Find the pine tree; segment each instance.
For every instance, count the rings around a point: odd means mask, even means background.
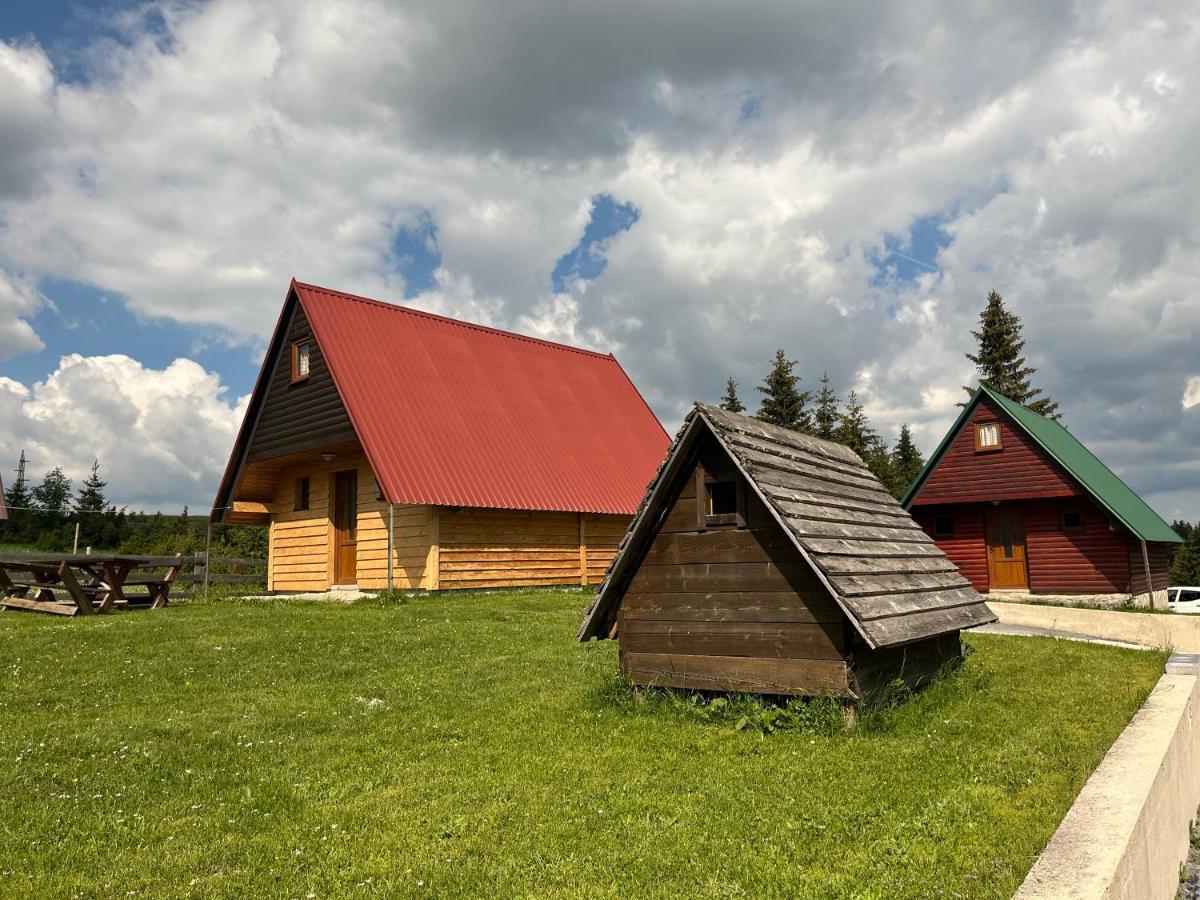
[[[897,441],[892,451],[892,481],[890,485],[893,494],[899,499],[904,495],[920,473],[925,464],[922,455],[913,441],[909,427],[906,422],[901,427]]]
[[[1193,586],[1200,585],[1200,529],[1190,528],[1185,543],[1177,548],[1171,560],[1169,572],[1169,584],[1174,585],[1182,585]]]
[[[99,461],[95,460],[91,469],[91,473],[83,482],[74,503],[74,510],[79,513],[103,513],[108,507],[108,502],[104,494],[104,490],[108,483],[99,477]]]
[[[775,355],[771,369],[761,385],[755,389],[764,395],[757,416],[760,420],[794,430],[805,431],[811,429],[811,418],[806,406],[811,396],[810,392],[797,389],[800,378],[792,373],[797,361],[789,360],[781,348]]]
[[[732,377],[728,377],[725,393],[719,405],[721,409],[735,413],[742,413],[745,409],[737,394],[737,383]]]
[[[884,486],[891,490],[891,486],[895,480],[891,454],[888,448],[886,441],[876,434],[868,433],[864,450],[861,454],[869,469]]]
[[[996,291],[988,293],[986,306],[979,315],[980,329],[972,332],[978,346],[977,354],[966,354],[967,358],[975,364],[981,383],[1004,396],[1048,418],[1059,420],[1058,404],[1048,397],[1041,397],[1043,391],[1031,385],[1031,377],[1038,370],[1028,365],[1022,353],[1026,341],[1021,337],[1023,326],[1018,316],[1005,308],[1003,299]],[[965,385],[963,389],[973,396],[974,388]]]
[[[839,419],[838,398],[832,388],[827,370],[822,375],[820,382],[820,388],[816,397],[816,407],[813,415],[815,435],[826,440],[834,440],[837,426]]]
[[[865,460],[872,439],[877,437],[870,425],[863,406],[859,401],[855,391],[851,390],[847,396],[845,408],[840,412],[834,435],[836,441],[848,447]]]

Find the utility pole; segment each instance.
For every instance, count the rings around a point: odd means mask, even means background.
[[[19,491],[25,487],[25,481],[26,457],[22,448],[17,469],[16,489]]]

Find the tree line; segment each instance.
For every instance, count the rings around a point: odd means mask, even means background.
[[[754,388],[763,395],[755,417],[763,421],[839,443],[855,451],[870,469],[897,499],[902,498],[924,467],[924,458],[914,443],[908,423],[902,424],[893,447],[872,425],[854,389],[848,392],[843,405],[834,389],[827,371],[822,374],[817,392],[800,389],[801,377],[794,372],[797,361],[789,359],[783,349],[778,350],[762,383]],[[980,383],[1042,415],[1057,420],[1060,416],[1058,405],[1031,382],[1037,370],[1028,364],[1024,354],[1023,325],[1017,315],[1006,308],[1002,296],[991,290],[979,318],[978,330],[972,330],[976,352],[964,354],[975,365]],[[739,414],[747,409],[739,397],[737,382],[729,376],[720,407]],[[963,386],[969,398],[976,392],[974,386]]]
[[[135,512],[109,502],[99,460],[94,461],[90,473],[76,489],[59,465],[48,470],[37,484],[30,484],[25,477],[26,459],[23,451],[16,470],[18,478],[3,492],[10,518],[0,523],[0,543],[45,552],[69,552],[74,550],[78,525],[78,547],[142,555],[189,554],[205,550],[206,538],[206,517],[189,515],[186,505],[179,515]],[[267,535],[265,526],[215,526],[213,530],[213,555],[264,559],[267,554]]]

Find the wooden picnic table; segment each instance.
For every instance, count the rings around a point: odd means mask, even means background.
[[[131,604],[126,588],[145,588],[146,597],[135,596],[134,600],[155,609],[167,606],[170,589],[181,567],[181,557],[155,557],[98,554],[94,555],[51,555],[31,557],[0,556],[0,609],[20,609],[64,615],[104,613],[115,607],[125,608]],[[159,569],[142,575],[140,570]]]

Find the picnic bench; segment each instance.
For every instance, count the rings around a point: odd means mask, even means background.
[[[112,609],[140,605],[158,609],[167,606],[170,589],[180,570],[183,557],[146,557],[122,555],[57,555],[36,558],[0,557],[0,609],[27,610],[68,616],[108,612]],[[132,597],[126,589],[135,589]]]

